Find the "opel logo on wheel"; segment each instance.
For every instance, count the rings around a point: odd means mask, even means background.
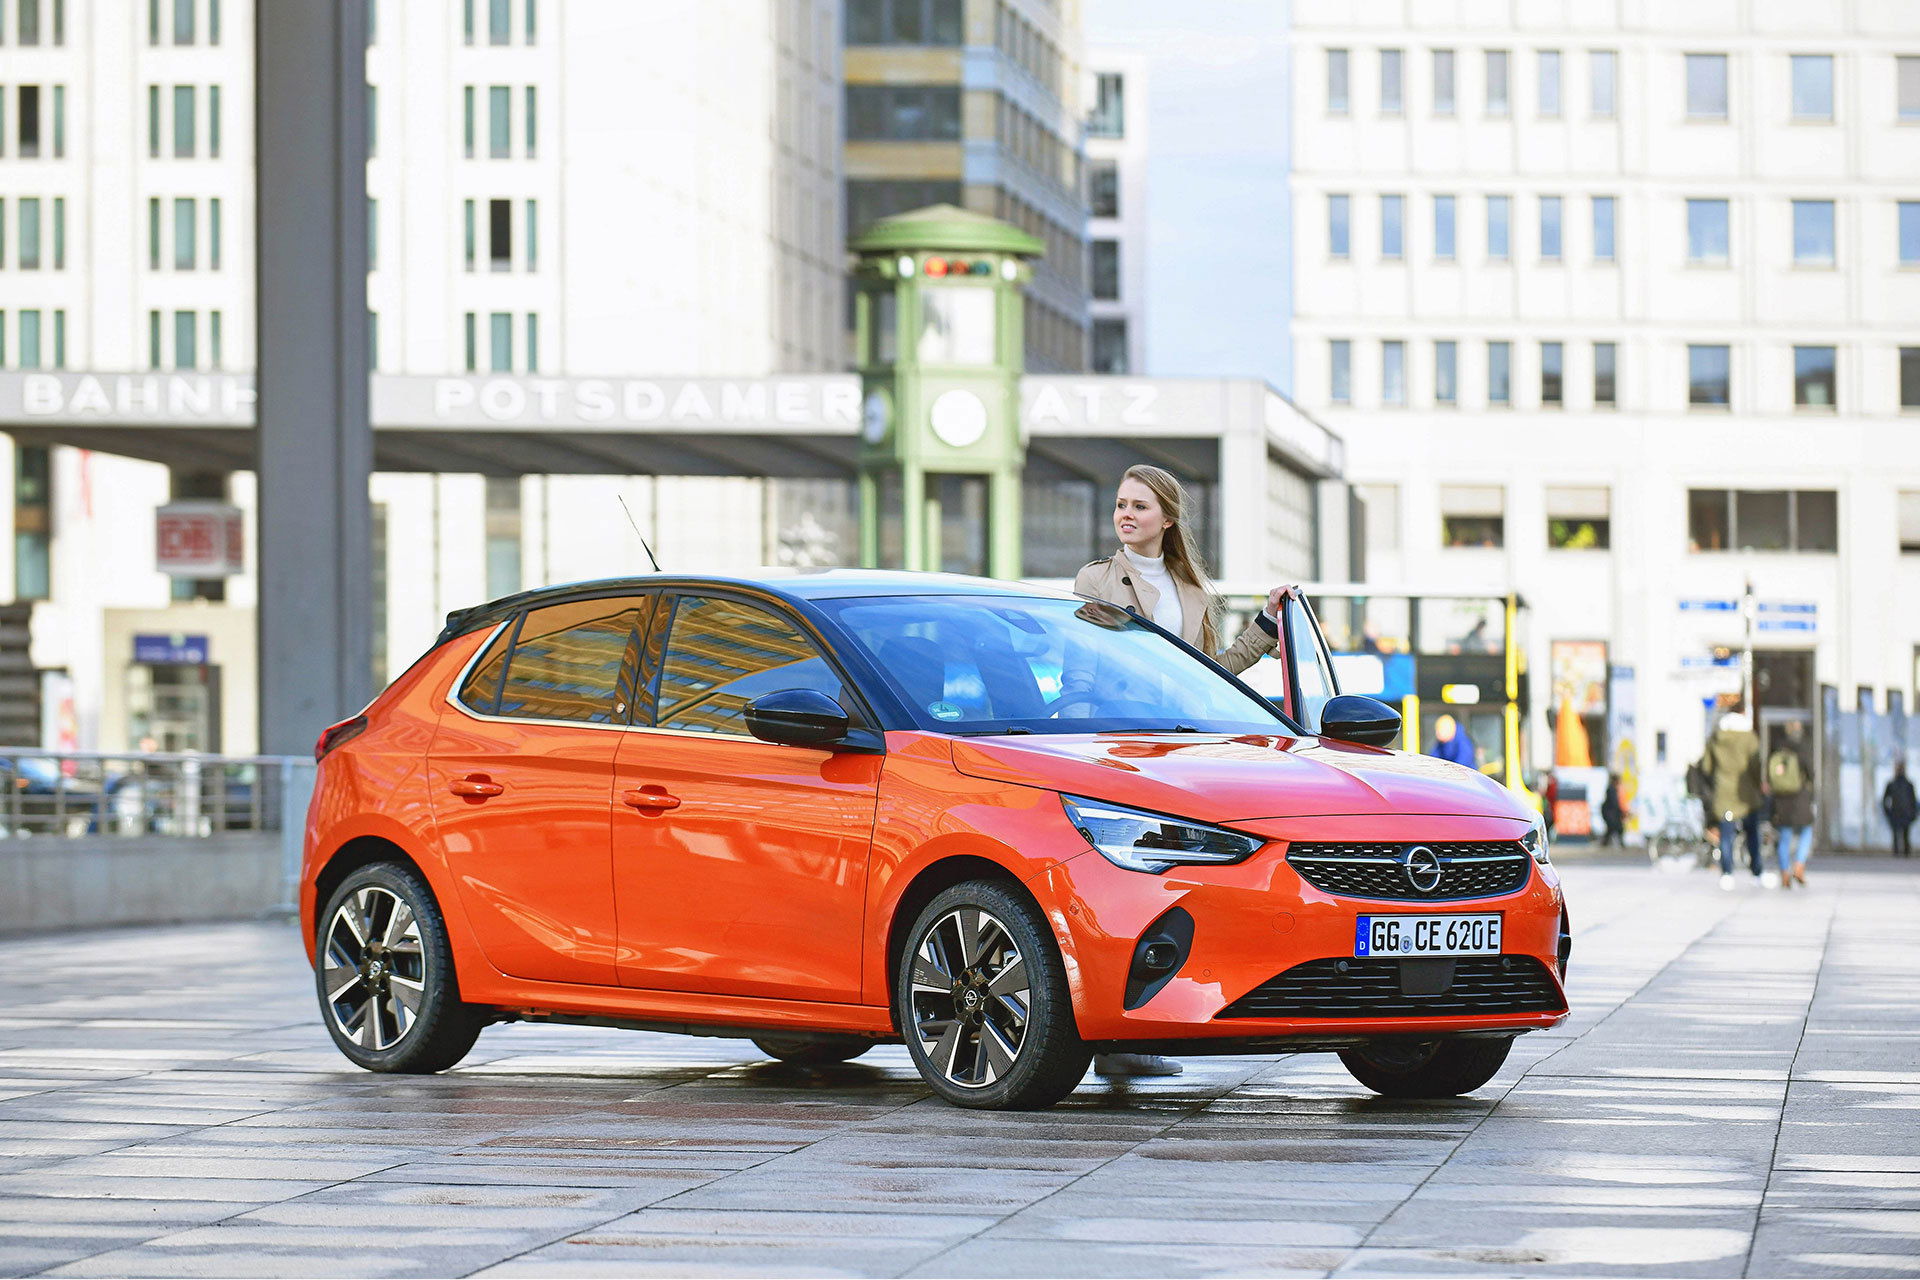
[[[1443,873],[1442,865],[1436,852],[1428,846],[1414,845],[1407,848],[1402,857],[1402,864],[1409,883],[1419,893],[1431,893],[1439,886]]]

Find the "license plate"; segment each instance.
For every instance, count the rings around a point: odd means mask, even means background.
[[[1501,952],[1501,916],[1497,914],[1476,915],[1452,914],[1444,915],[1363,915],[1356,917],[1355,957],[1407,957],[1491,955]]]

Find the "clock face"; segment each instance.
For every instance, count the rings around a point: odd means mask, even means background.
[[[862,415],[862,438],[867,444],[877,446],[885,439],[891,420],[891,404],[885,392],[876,388],[868,394],[864,401]]]
[[[966,448],[978,442],[984,436],[988,423],[988,411],[983,401],[973,392],[961,388],[945,392],[936,398],[931,407],[930,415],[933,432],[940,441],[952,448]]]

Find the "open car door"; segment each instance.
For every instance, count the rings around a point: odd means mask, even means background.
[[[1279,618],[1279,657],[1285,671],[1285,691],[1281,704],[1284,711],[1309,731],[1318,734],[1321,730],[1321,713],[1326,703],[1340,692],[1324,635],[1305,597],[1291,594],[1283,601]]]

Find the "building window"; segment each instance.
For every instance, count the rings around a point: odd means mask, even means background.
[[[473,373],[477,371],[478,358],[477,343],[477,318],[474,312],[466,312],[463,317],[464,339],[464,367],[466,372]]]
[[[1920,409],[1920,346],[1899,347],[1899,384],[1900,406],[1905,409]]]
[[[1616,199],[1610,196],[1593,196],[1591,202],[1593,242],[1593,255],[1595,262],[1616,262]]]
[[[209,327],[210,367],[217,370],[223,367],[222,320],[222,311],[214,310],[209,313]]]
[[[522,486],[519,477],[486,477],[484,481],[484,520],[486,589],[489,600],[517,593],[522,587]]]
[[[1559,261],[1562,256],[1562,234],[1563,202],[1560,196],[1542,196],[1539,200],[1539,216],[1540,256],[1543,261]]]
[[[1121,138],[1125,136],[1125,101],[1124,78],[1120,73],[1102,72],[1095,76],[1095,105],[1088,119],[1087,132],[1090,137]]]
[[[915,140],[958,140],[960,136],[960,88],[956,85],[875,85],[853,84],[846,87],[847,137],[851,140],[910,141]]]
[[[35,196],[18,199],[19,248],[16,266],[23,270],[39,270],[42,266],[42,245],[41,200]]]
[[[1452,116],[1455,112],[1455,52],[1450,49],[1435,49],[1432,54],[1433,96],[1433,111],[1436,116]]]
[[[1449,548],[1501,548],[1504,544],[1504,489],[1500,486],[1441,485],[1440,504],[1442,523],[1442,546]]]
[[[852,45],[926,45],[948,47],[961,45],[963,41],[962,0],[851,0],[847,7],[847,42]]]
[[[149,270],[156,271],[161,270],[161,247],[162,243],[161,220],[161,201],[157,196],[148,200],[148,248]]]
[[[1541,371],[1541,401],[1543,405],[1557,407],[1564,403],[1564,345],[1560,342],[1541,342],[1540,347]]]
[[[1089,210],[1092,217],[1113,218],[1120,216],[1119,172],[1117,164],[1110,160],[1093,160],[1088,162]]]
[[[175,270],[193,270],[196,266],[197,229],[197,204],[193,199],[176,198],[173,203],[174,235],[173,265]]]
[[[512,234],[511,201],[506,199],[493,199],[488,201],[489,255],[490,270],[494,272],[506,272],[512,270]]]
[[[198,368],[197,347],[197,317],[195,312],[186,310],[176,310],[173,315],[174,329],[173,337],[174,343],[173,367],[178,370],[192,370]]]
[[[525,200],[524,212],[525,270],[532,272],[538,270],[537,201],[533,199]]]
[[[1791,77],[1792,119],[1803,122],[1831,122],[1833,118],[1834,87],[1833,60],[1832,55],[1792,55],[1790,59]]]
[[[1829,200],[1793,200],[1792,204],[1793,224],[1793,251],[1795,264],[1801,266],[1833,266],[1835,261],[1835,227],[1834,202]]]
[[[52,153],[55,158],[64,158],[65,152],[66,124],[66,93],[64,85],[55,85],[52,90],[53,112],[53,128]]]
[[[510,44],[510,7],[509,0],[488,0],[489,15],[488,32],[488,41],[489,45],[502,46]]]
[[[1557,550],[1604,550],[1610,548],[1610,490],[1603,486],[1548,486],[1545,491],[1548,546]]]
[[[177,46],[189,46],[194,43],[195,33],[195,8],[196,0],[173,0],[173,20],[172,43]]]
[[[1396,259],[1403,257],[1404,245],[1404,213],[1405,197],[1400,195],[1382,195],[1380,199],[1381,229],[1381,253],[1383,258]]]
[[[1091,294],[1094,299],[1110,301],[1121,298],[1120,273],[1120,245],[1116,239],[1096,239],[1090,242],[1090,272]]]
[[[18,312],[18,367],[25,369],[38,369],[42,363],[41,325],[42,315],[39,309],[26,309]]]
[[[1509,83],[1509,55],[1507,51],[1490,50],[1485,53],[1485,113],[1490,116],[1503,117],[1509,114],[1510,106]]]
[[[1433,199],[1434,229],[1434,251],[1436,259],[1451,260],[1456,257],[1456,206],[1455,197],[1451,195],[1435,195]]]
[[[217,84],[208,87],[208,120],[209,158],[219,159],[221,151],[221,88]]]
[[[510,119],[511,93],[509,86],[489,86],[488,94],[489,114],[489,158],[500,159],[510,157],[511,123]]]
[[[193,158],[196,149],[195,90],[192,86],[174,86],[172,95],[173,124],[173,138],[172,153],[174,158]]]
[[[490,370],[497,373],[513,372],[513,337],[512,314],[504,312],[494,312],[489,316]]]
[[[1696,120],[1725,120],[1728,115],[1728,60],[1726,54],[1685,54],[1686,103],[1687,117]]]
[[[17,144],[16,157],[23,159],[37,158],[40,154],[41,123],[40,118],[40,90],[38,86],[21,85],[17,92]]]
[[[370,160],[377,155],[379,129],[378,94],[377,87],[369,84],[366,88],[365,103],[366,131],[367,135],[367,156]]]
[[[44,600],[50,597],[50,551],[52,523],[51,449],[45,446],[16,446],[14,474],[14,599],[19,600]]]
[[[530,313],[525,316],[526,373],[539,373],[539,330],[537,314]]]
[[[464,269],[470,273],[476,269],[477,213],[475,200],[467,199],[463,203],[464,259]]]
[[[476,142],[476,87],[470,85],[463,87],[462,93],[463,115],[463,157],[467,159],[475,158]]]
[[[1489,258],[1495,260],[1507,260],[1510,255],[1511,198],[1507,196],[1488,196],[1486,200],[1487,234],[1487,253]]]
[[[1349,112],[1349,51],[1345,49],[1328,49],[1327,54],[1327,110],[1329,114],[1344,115]]]
[[[1920,265],[1920,201],[1900,201],[1897,212],[1899,261],[1901,265]]]
[[[149,311],[148,339],[149,351],[149,367],[156,370],[160,368],[163,360],[162,347],[162,313],[156,309]]]
[[[1491,405],[1511,405],[1511,343],[1507,341],[1491,341],[1487,344],[1488,356],[1488,399]]]
[[[1823,409],[1833,409],[1836,405],[1836,348],[1832,346],[1794,346],[1794,398],[1797,407]]]
[[[1382,363],[1382,403],[1389,406],[1400,407],[1406,404],[1405,342],[1397,340],[1388,340],[1381,343]]]
[[[1689,490],[1688,501],[1690,551],[1698,552],[1740,551],[1809,552],[1831,553],[1837,550],[1837,494],[1830,490],[1788,490],[1754,491]]]
[[[1897,102],[1897,120],[1904,122],[1920,122],[1920,55],[1912,56],[1900,56],[1896,58]]]
[[[1330,194],[1328,198],[1328,232],[1330,257],[1344,259],[1350,256],[1350,197],[1344,194]]]
[[[1589,55],[1590,115],[1599,118],[1611,118],[1617,113],[1617,52],[1609,50],[1594,50]]]
[[[148,117],[148,150],[149,158],[159,159],[161,153],[162,124],[161,115],[161,94],[160,87],[156,85],[149,85],[147,95]]]
[[[960,204],[962,197],[960,182],[952,180],[849,180],[845,185],[847,228],[849,235],[884,217],[934,204]]]
[[[1898,520],[1899,548],[1902,553],[1909,554],[1920,553],[1920,491],[1904,490],[1898,494]]]
[[[1729,202],[1724,199],[1688,199],[1686,203],[1688,238],[1688,262],[1697,265],[1725,265],[1729,260]]]
[[[1380,109],[1383,114],[1400,114],[1404,108],[1403,81],[1403,52],[1398,49],[1382,49],[1379,55],[1380,77]]]
[[[1687,349],[1689,361],[1689,403],[1693,406],[1726,408],[1730,403],[1730,348],[1725,345],[1703,344],[1689,344]]]
[[[1457,342],[1450,340],[1439,340],[1434,344],[1435,366],[1434,397],[1437,404],[1448,406],[1458,405]]]
[[[1613,406],[1617,404],[1617,344],[1610,342],[1595,342],[1593,346],[1593,398],[1596,406]]]
[[[1095,318],[1092,323],[1092,371],[1099,374],[1125,375],[1131,372],[1127,346],[1127,321],[1123,318]]]
[[[1332,403],[1340,405],[1351,405],[1351,341],[1337,338],[1329,343],[1330,368],[1329,373],[1329,398]]]
[[[64,197],[55,197],[52,202],[53,212],[53,270],[64,270],[66,266],[66,217],[66,201]],[[214,265],[218,266],[216,245],[216,261]],[[215,201],[216,211],[216,220],[218,201]]]
[[[1538,114],[1543,117],[1557,117],[1562,114],[1561,53],[1556,50],[1542,50],[1537,53],[1538,93]]]
[[[523,122],[524,144],[524,157],[530,159],[535,158],[537,153],[537,95],[535,86],[528,85],[524,91],[524,118]]]

